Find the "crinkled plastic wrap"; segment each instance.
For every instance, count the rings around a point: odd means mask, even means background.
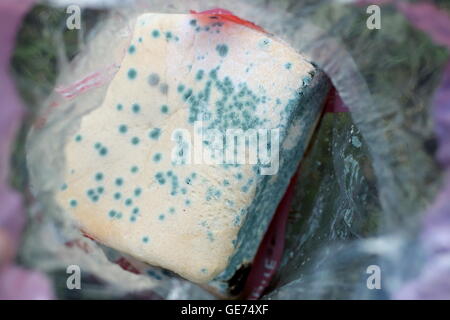
[[[138,1],[123,7],[108,7],[107,13],[90,33],[80,54],[67,65],[62,64],[54,91],[41,105],[28,137],[26,150],[31,190],[35,200],[29,209],[30,221],[21,252],[21,260],[25,265],[54,274],[55,281],[64,297],[65,271],[68,265],[79,265],[83,273],[91,276],[84,281],[83,297],[95,296],[116,297],[138,292],[148,292],[144,297],[173,299],[192,298],[213,298],[206,290],[164,271],[138,263],[83,236],[70,219],[55,203],[54,195],[62,185],[61,175],[65,160],[61,152],[67,138],[76,130],[82,116],[100,105],[109,82],[120,64],[135,16],[146,11],[174,13],[205,10],[217,7],[225,8],[279,36],[308,57],[327,73],[349,113],[324,114],[306,158],[302,161],[293,204],[288,222],[284,255],[275,279],[264,297],[268,299],[367,298],[390,298],[409,280],[420,273],[424,259],[418,235],[423,212],[438,191],[440,171],[433,158],[433,125],[430,115],[430,101],[448,55],[424,35],[415,31],[394,7],[383,7],[383,25],[381,30],[367,30],[365,7],[326,1],[162,1]],[[382,279],[382,290],[369,290],[367,284],[369,266],[380,267]],[[132,267],[123,261],[133,261]]]

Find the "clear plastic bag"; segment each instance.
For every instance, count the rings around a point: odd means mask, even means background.
[[[37,198],[29,208],[30,220],[20,256],[25,265],[51,273],[61,296],[68,295],[64,289],[66,276],[64,272],[68,265],[76,264],[93,277],[86,280],[82,298],[104,296],[117,297],[136,292],[144,292],[140,297],[163,298],[213,298],[204,289],[154,268],[143,266],[139,275],[125,270],[116,263],[122,256],[99,245],[82,235],[54,202],[53,194],[62,184],[59,174],[64,163],[59,152],[67,136],[76,129],[80,118],[102,100],[109,80],[120,61],[133,19],[138,14],[146,11],[177,12],[199,11],[216,7],[223,7],[275,34],[306,55],[326,72],[350,113],[326,114],[321,121],[308,154],[302,163],[286,234],[286,245],[281,265],[264,299],[360,298],[390,298],[412,277],[419,273],[424,262],[424,252],[418,237],[422,214],[438,190],[440,170],[436,164],[432,154],[433,128],[429,105],[449,53],[436,46],[424,35],[412,28],[403,16],[390,6],[383,7],[383,24],[381,30],[369,30],[366,26],[366,7],[327,1],[254,1],[139,1],[116,7],[102,0],[102,14],[93,19],[97,23],[83,41],[78,55],[67,65],[61,57],[55,91],[41,103],[27,142],[27,159],[33,195]],[[367,285],[368,271],[371,266],[380,267],[382,277],[382,290],[370,290]],[[22,73],[17,79],[24,92],[32,91]],[[43,12],[52,12],[55,1],[48,3]],[[95,82],[85,82],[93,76]]]

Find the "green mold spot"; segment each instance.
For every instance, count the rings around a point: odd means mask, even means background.
[[[131,173],[137,173],[139,169],[137,166],[132,166],[130,169]]]
[[[165,184],[166,181],[164,177],[162,172],[158,172],[155,176],[156,179],[159,184],[161,185]]]
[[[82,136],[81,135],[77,135],[75,138],[76,143],[77,142],[81,142],[82,140]]]
[[[150,74],[150,75],[148,79],[148,82],[150,86],[157,86],[159,84],[160,80],[160,78],[158,74],[154,73]]]
[[[123,105],[122,104],[118,104],[116,107],[116,108],[118,111],[122,111],[123,109]]]
[[[133,45],[131,45],[128,49],[128,53],[130,54],[134,54],[136,51],[136,47]]]
[[[197,74],[196,75],[196,80],[200,81],[202,80],[204,75],[204,71],[202,70],[198,70]]]
[[[138,113],[140,112],[140,108],[141,109],[139,104],[133,104],[132,109],[133,112],[137,114]]]
[[[153,38],[159,38],[160,34],[159,30],[156,30],[156,29],[152,31],[152,34]]]
[[[69,204],[70,204],[71,207],[76,207],[78,203],[77,200],[71,200]]]
[[[134,137],[131,139],[131,143],[134,145],[138,145],[140,143],[140,139],[138,137]]]
[[[120,125],[119,128],[119,132],[123,134],[124,134],[126,133],[128,129],[126,125]]]
[[[114,199],[118,200],[121,199],[121,193],[120,192],[116,192],[114,195]]]
[[[186,101],[192,96],[193,92],[193,90],[192,89],[188,89],[183,96],[183,99]]]
[[[148,243],[149,241],[149,237],[146,236],[142,238],[142,240],[144,243]]]
[[[217,80],[217,69],[212,69],[209,73],[210,78],[214,80]]]
[[[190,20],[189,24],[192,26],[196,26],[197,24],[197,20],[193,19],[191,20]]]
[[[163,214],[162,214],[158,217],[159,219],[159,220],[163,221],[165,219],[165,215]]]
[[[127,206],[131,206],[133,202],[134,201],[130,198],[129,198],[125,200],[125,205]]]
[[[99,154],[102,156],[106,156],[108,152],[108,149],[106,147],[102,147],[99,151]]]
[[[259,42],[259,46],[260,48],[264,48],[268,46],[269,46],[270,42],[270,39],[266,38],[264,39],[263,39]]]
[[[224,44],[220,44],[216,46],[216,50],[221,57],[225,57],[228,53],[228,46]]]
[[[142,191],[142,189],[140,188],[136,188],[134,191],[134,195],[137,197],[141,195]]]
[[[127,72],[128,77],[130,80],[134,80],[137,76],[137,72],[134,68],[130,68],[132,69],[129,69],[128,74]]]
[[[115,183],[117,186],[122,186],[124,182],[125,181],[121,178],[116,178]]]
[[[156,153],[153,157],[153,161],[156,162],[160,162],[161,158],[162,158],[162,154],[160,153]]]
[[[161,111],[163,114],[167,114],[169,111],[169,109],[167,105],[162,105],[161,107]]]
[[[180,93],[184,91],[185,87],[183,84],[179,84],[177,88],[177,91]]]
[[[292,63],[286,63],[285,66],[286,69],[290,70],[292,67]]]
[[[156,140],[160,137],[161,133],[161,129],[159,128],[154,128],[154,129],[150,131],[149,136],[151,139]]]

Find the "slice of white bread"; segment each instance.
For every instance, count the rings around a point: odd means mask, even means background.
[[[240,265],[251,260],[285,189],[300,160],[321,111],[321,106],[328,89],[328,82],[321,72],[289,46],[263,32],[214,16],[187,14],[144,14],[137,19],[129,48],[101,106],[82,118],[79,130],[67,143],[64,151],[66,159],[65,185],[56,197],[61,207],[71,212],[83,231],[104,244],[131,255],[145,262],[171,270],[194,282],[205,283],[220,275],[217,279],[229,279]],[[267,141],[279,134],[279,143],[271,145],[272,156],[270,165],[254,164],[247,158],[244,164],[211,164],[218,159],[199,160],[199,151],[220,150],[220,143],[195,139],[200,119],[204,129],[216,129],[224,134],[227,129],[240,129],[245,134],[256,128],[272,132]]]

